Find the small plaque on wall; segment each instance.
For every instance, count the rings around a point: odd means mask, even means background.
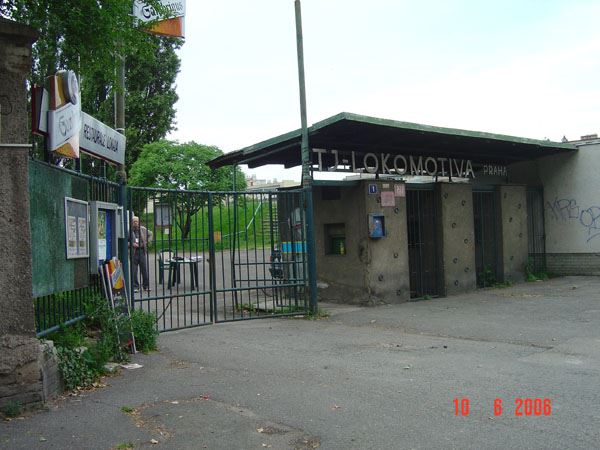
[[[395,197],[406,197],[406,193],[405,186],[404,184],[395,184],[394,187],[394,193]]]
[[[394,207],[396,206],[395,202],[395,198],[394,191],[382,191],[381,194],[381,206],[384,207]]]

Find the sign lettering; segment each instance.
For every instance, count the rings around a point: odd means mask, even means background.
[[[87,152],[112,162],[119,164],[124,164],[125,160],[125,150],[126,140],[124,136],[88,114],[82,112],[82,124],[80,134],[80,147]]]
[[[471,160],[448,158],[436,158],[429,156],[396,155],[387,153],[378,155],[374,153],[358,154],[354,152],[342,152],[338,150],[329,150],[315,148],[311,151],[317,155],[317,163],[314,169],[320,171],[347,172],[359,172],[356,161],[361,161],[365,172],[372,174],[382,174],[424,176],[435,176],[465,178],[476,178]],[[333,155],[335,162],[333,166],[325,168],[323,163],[325,156]],[[486,166],[495,167],[497,172],[501,166]],[[505,174],[507,168],[502,166]]]
[[[133,15],[142,22],[147,22],[185,16],[186,7],[185,0],[161,0],[160,4],[164,9],[165,14],[162,14],[153,7],[142,0],[134,0]]]

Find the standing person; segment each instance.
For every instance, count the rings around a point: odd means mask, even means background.
[[[153,233],[145,227],[140,225],[139,217],[134,216],[132,220],[132,226],[130,238],[130,243],[133,249],[132,260],[133,283],[134,292],[139,292],[138,267],[140,268],[141,272],[143,290],[150,292],[149,281],[147,250],[148,246],[152,241]]]

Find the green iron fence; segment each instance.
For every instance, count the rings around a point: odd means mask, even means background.
[[[65,255],[64,218],[65,196],[88,202],[99,201],[118,203],[119,185],[104,179],[97,178],[36,160],[30,160],[29,169],[30,212],[32,253],[32,274],[36,332],[39,337],[45,336],[57,330],[62,326],[71,324],[82,319],[85,313],[83,303],[86,297],[102,293],[98,276],[90,271],[89,258],[75,259],[66,259]]]

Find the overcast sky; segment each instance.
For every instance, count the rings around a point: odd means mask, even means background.
[[[600,131],[600,0],[303,0],[302,5],[309,125],[343,111],[402,121],[560,141],[564,134],[571,140]],[[177,81],[177,131],[170,134],[172,139],[215,145],[228,153],[300,127],[294,12],[294,0],[241,0],[209,1],[187,0],[186,41],[180,53],[182,65]],[[261,178],[299,178],[299,171],[270,166],[246,171]]]

